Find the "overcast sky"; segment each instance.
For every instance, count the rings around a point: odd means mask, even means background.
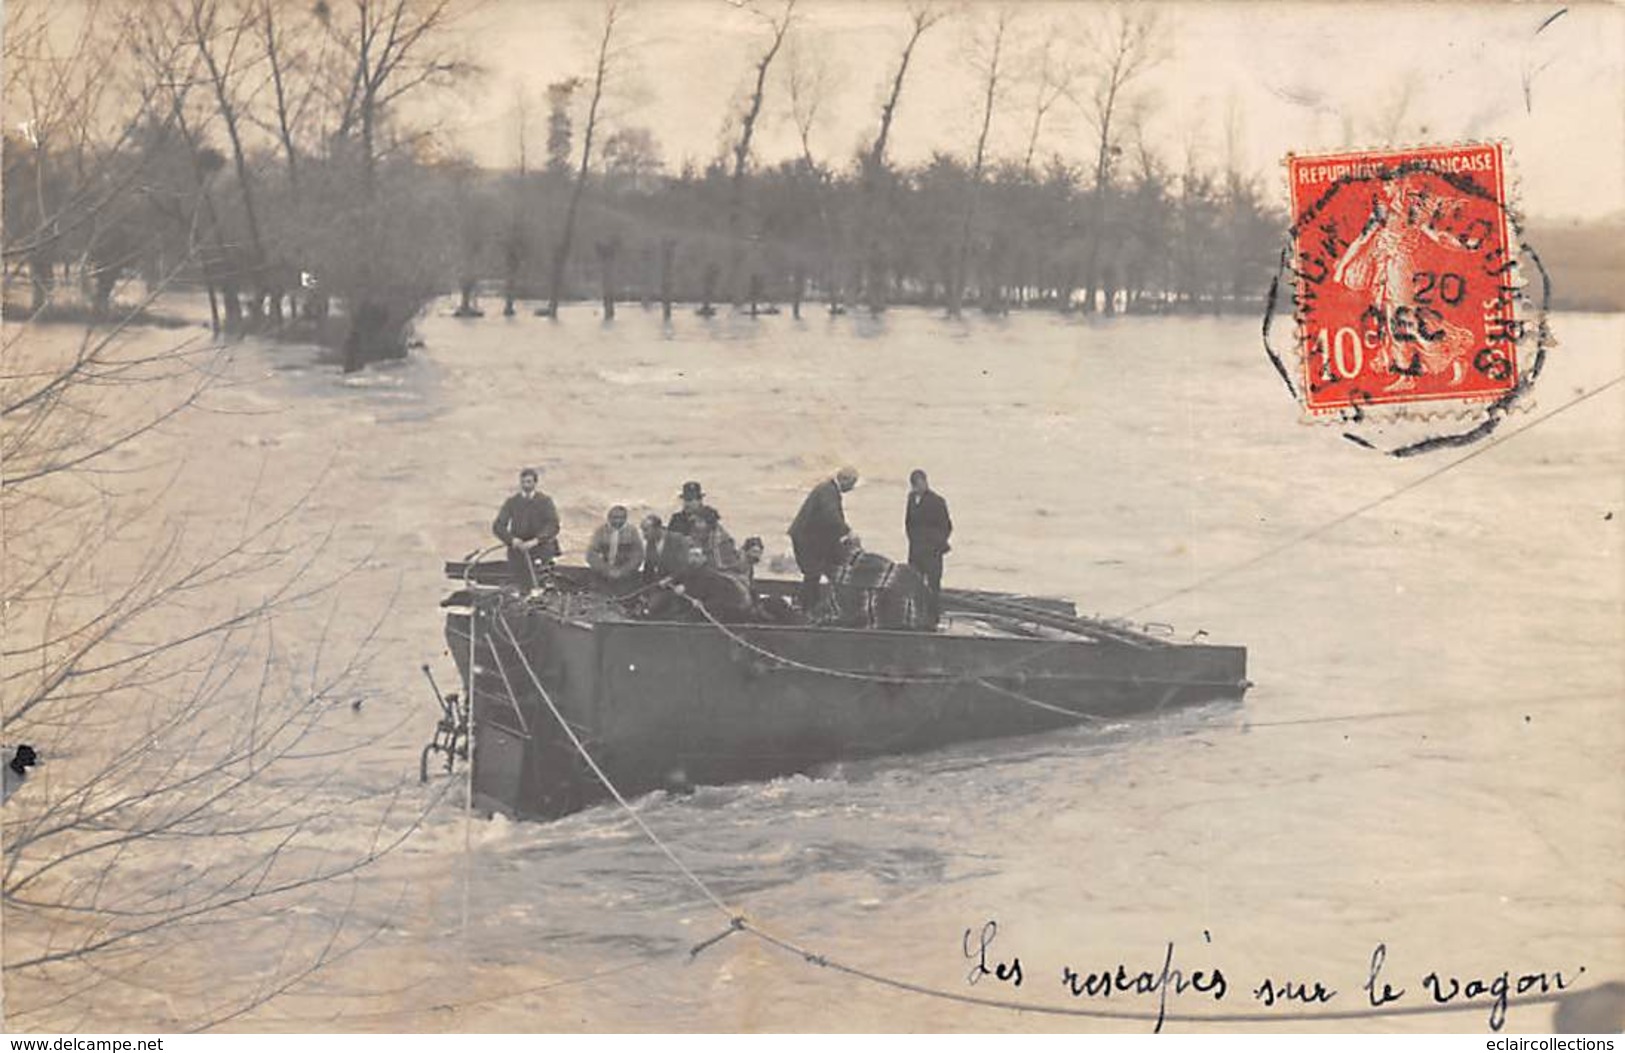
[[[1222,164],[1229,154],[1277,190],[1283,154],[1377,145],[1397,114],[1400,141],[1433,143],[1499,137],[1510,143],[1524,211],[1539,217],[1595,217],[1625,210],[1625,9],[1601,4],[1397,4],[1222,3],[1156,5],[1164,60],[1141,82],[1146,140],[1169,162]],[[725,119],[744,97],[752,63],[766,40],[764,23],[728,0],[640,0],[626,12],[610,126],[641,125],[653,130],[669,169],[691,159],[702,164],[721,152]],[[596,0],[491,0],[466,20],[467,43],[487,73],[445,117],[449,139],[487,166],[512,165],[517,142],[514,100],[522,89],[532,97],[528,149],[539,157],[545,137],[544,86],[564,77],[591,73]],[[904,39],[908,8],[888,0],[800,0],[794,36],[805,58],[828,69],[828,89],[813,140],[815,154],[845,161],[877,125],[880,101]],[[998,6],[966,2],[923,40],[894,127],[892,157],[906,164],[941,148],[968,154],[974,142],[980,90],[972,40]],[[1042,39],[1077,40],[1103,10],[1098,4],[1015,2],[1012,79],[995,112],[992,147],[996,156],[1020,157],[1033,111],[1032,57]],[[769,162],[799,152],[782,79],[771,79],[756,157]],[[1075,108],[1063,103],[1048,122],[1039,153],[1087,158],[1092,131]]]

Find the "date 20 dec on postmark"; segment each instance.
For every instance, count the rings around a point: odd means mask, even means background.
[[[1539,373],[1550,341],[1544,314],[1550,283],[1508,208],[1504,149],[1500,142],[1287,157],[1286,164],[1293,224],[1269,298],[1264,341],[1276,368],[1311,420],[1342,423],[1349,439],[1399,456],[1463,444],[1488,434],[1524,396]]]

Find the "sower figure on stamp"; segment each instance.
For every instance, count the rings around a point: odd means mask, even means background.
[[[796,562],[803,574],[803,584],[800,595],[802,610],[809,613],[816,607],[820,598],[820,581],[846,559],[841,541],[851,532],[845,519],[841,495],[854,487],[859,479],[856,468],[842,467],[835,476],[819,483],[810,491],[788,530]]]
[[[527,467],[520,472],[520,490],[505,500],[492,525],[494,535],[508,547],[508,559],[511,581],[521,590],[538,588],[537,564],[548,564],[559,555],[558,536],[561,523],[552,498],[537,489],[539,474],[537,468]]]
[[[922,469],[914,469],[910,475],[910,487],[905,514],[905,528],[909,544],[908,564],[920,572],[929,588],[933,605],[931,621],[934,625],[939,608],[944,555],[951,550],[949,542],[953,527],[945,499],[930,488],[926,472]]]

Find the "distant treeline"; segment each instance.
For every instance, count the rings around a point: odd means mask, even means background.
[[[1149,8],[1103,8],[1088,34],[1046,36],[1026,114],[999,108],[1016,77],[1017,15],[1007,9],[975,16],[978,137],[906,166],[886,152],[915,46],[953,9],[913,5],[872,135],[848,158],[818,158],[811,147],[821,81],[793,48],[796,0],[752,4],[760,35],[750,91],[727,120],[727,144],[713,163],[666,169],[653,131],[623,120],[607,125],[603,101],[619,79],[627,8],[606,0],[585,73],[552,83],[546,93],[545,150],[527,164],[522,104],[514,116],[521,148],[510,171],[490,171],[446,153],[437,136],[403,118],[405,100],[455,88],[478,74],[458,53],[452,0],[363,0],[301,9],[263,0],[167,0],[108,19],[85,19],[66,48],[59,6],[32,4],[33,16],[7,14],[5,134],[3,191],[6,279],[31,289],[31,307],[43,311],[64,281],[78,285],[89,313],[106,313],[121,282],[138,275],[152,291],[182,280],[206,287],[216,328],[314,337],[342,349],[346,369],[405,352],[411,323],[435,295],[460,288],[469,314],[479,288],[499,287],[509,313],[519,300],[542,299],[549,314],[566,298],[601,298],[608,318],[618,302],[699,302],[703,311],[820,303],[833,312],[919,303],[946,311],[1031,309],[1155,313],[1256,309],[1273,275],[1289,220],[1258,177],[1192,160],[1172,165],[1139,135],[1135,92],[1159,61],[1168,29]],[[1618,308],[1622,293],[1620,244],[1566,228],[1541,234],[1561,305]],[[801,143],[800,156],[766,165],[754,159],[754,134],[774,91],[785,97]],[[1066,100],[1092,130],[1065,143],[1068,155],[1039,150],[1046,113]],[[1028,130],[1020,159],[990,155],[989,128],[1017,117]]]
[[[972,184],[965,164],[945,153],[915,168],[887,167],[878,187],[866,187],[857,166],[836,173],[801,159],[747,172],[737,182],[721,163],[668,176],[651,157],[621,152],[589,176],[563,272],[562,297],[752,305],[819,301],[837,310],[905,303],[946,306],[956,293],[967,307],[1160,312],[1250,307],[1264,295],[1286,227],[1285,213],[1265,205],[1255,183],[1232,174],[1202,171],[1170,173],[1148,156],[1132,176],[1100,191],[1080,168],[1054,160],[1039,169],[1001,163],[984,176],[969,210]],[[9,229],[27,228],[40,210],[36,171],[45,170],[47,201],[74,194],[97,203],[97,211],[15,261],[41,303],[60,273],[83,279],[89,299],[105,304],[123,277],[206,282],[214,291],[223,328],[261,328],[325,313],[327,294],[348,298],[362,281],[379,282],[408,300],[496,282],[518,299],[545,298],[576,180],[560,171],[489,172],[466,163],[396,158],[377,166],[371,200],[343,162],[301,156],[295,180],[273,155],[251,154],[253,221],[224,154],[209,145],[193,151],[173,125],[158,120],[133,129],[117,156],[101,158],[108,201],[69,185],[51,186],[50,172],[72,169],[67,158],[39,156],[15,136],[7,136],[5,198]],[[122,196],[112,191],[121,180],[141,181],[141,193]],[[739,235],[727,233],[735,208]]]
[[[1056,160],[1039,170],[1004,164],[992,169],[967,207],[973,184],[963,162],[941,153],[919,168],[888,168],[881,188],[867,192],[858,168],[834,173],[799,159],[744,174],[739,186],[721,163],[674,176],[613,166],[593,178],[567,267],[566,296],[733,305],[746,310],[770,302],[796,309],[814,299],[832,309],[878,309],[901,303],[949,307],[956,294],[964,306],[993,312],[1019,307],[1106,311],[1216,311],[1225,306],[1250,306],[1264,297],[1286,227],[1285,214],[1265,206],[1256,187],[1247,180],[1212,172],[1167,173],[1148,158],[1142,171],[1098,197],[1085,172]],[[468,173],[449,204],[456,222],[457,284],[496,281],[523,299],[543,295],[572,186],[553,174]],[[727,234],[736,193],[743,202],[739,237]]]

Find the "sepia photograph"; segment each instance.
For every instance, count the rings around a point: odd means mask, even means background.
[[[6,0],[3,17],[0,435],[0,1029],[32,1035],[600,1033],[1601,1034],[1625,1032],[1625,17],[1616,4],[1034,0]]]

